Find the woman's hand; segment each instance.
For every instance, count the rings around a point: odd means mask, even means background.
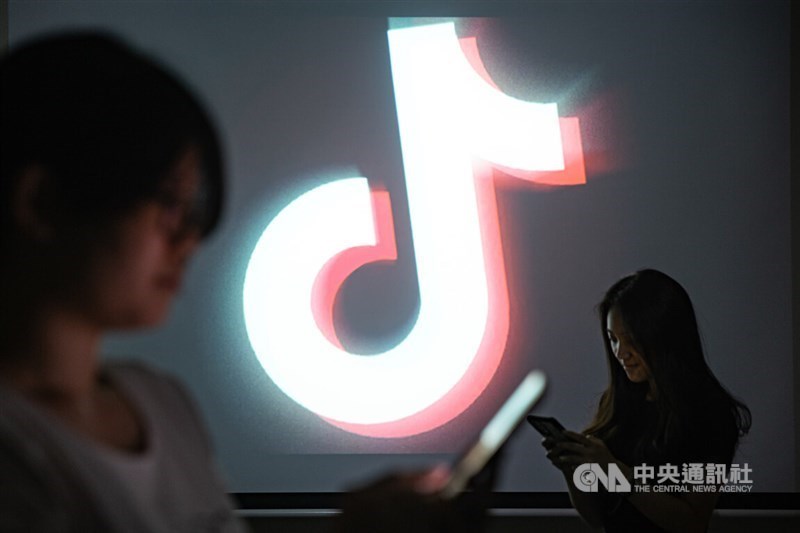
[[[597,463],[603,465],[611,463],[618,463],[617,459],[612,455],[603,441],[597,437],[584,435],[570,431],[564,431],[565,439],[556,441],[546,437],[541,443],[547,451],[547,457],[553,465],[564,472],[570,472],[580,465],[586,463]]]
[[[401,532],[411,529],[428,533],[437,532],[450,511],[449,506],[437,496],[441,485],[439,470],[416,472],[401,472],[388,475],[359,488],[350,491],[343,497],[342,510],[337,525],[339,533],[350,533],[371,532],[379,529],[388,533]]]
[[[383,533],[404,533],[411,531],[418,533],[475,533],[482,530],[488,502],[481,494],[481,490],[487,493],[490,487],[480,487],[452,499],[443,499],[442,490],[450,476],[450,469],[442,465],[431,470],[414,472],[396,472],[347,493],[342,500],[342,511],[336,525],[338,533],[372,533],[377,530]]]
[[[547,449],[547,457],[564,475],[572,504],[584,520],[593,527],[602,527],[605,514],[604,502],[599,493],[586,493],[577,489],[573,480],[573,475],[577,466],[586,463],[595,462],[600,463],[617,462],[601,439],[564,430],[564,438],[557,440],[546,438],[542,441],[542,445]]]

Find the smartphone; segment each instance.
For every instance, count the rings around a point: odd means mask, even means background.
[[[472,477],[478,474],[506,441],[521,422],[527,413],[533,408],[544,392],[546,387],[546,379],[544,373],[537,371],[531,371],[522,381],[479,434],[477,439],[462,453],[458,455],[451,468],[450,476],[440,494],[445,499],[453,498],[463,491]]]
[[[552,417],[546,417],[534,415],[528,415],[527,420],[537,431],[545,437],[550,438],[555,441],[568,440],[570,439],[564,434],[565,428],[559,421]]]

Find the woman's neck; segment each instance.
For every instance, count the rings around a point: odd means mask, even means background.
[[[27,328],[21,328],[15,332],[4,329],[0,334],[0,380],[38,406],[54,415],[71,428],[96,442],[121,450],[139,452],[145,447],[146,437],[141,419],[133,407],[110,382],[102,379],[99,373],[98,352],[101,336],[101,329],[73,314],[51,311],[38,314],[37,320],[27,322]]]
[[[98,361],[97,354],[101,336],[99,330],[78,316],[55,308],[40,309],[35,313],[22,313],[4,322],[0,334],[0,378],[7,385],[38,403],[46,404],[49,408],[59,410],[77,408],[91,400],[96,384]]]

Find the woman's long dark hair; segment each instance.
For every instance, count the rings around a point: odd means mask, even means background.
[[[650,392],[658,414],[653,430],[644,436],[649,442],[636,442],[636,448],[650,447],[658,451],[680,442],[700,423],[708,422],[714,416],[732,420],[737,433],[734,438],[734,448],[738,438],[749,430],[751,418],[749,409],[726,390],[716,378],[706,362],[694,309],[688,294],[680,284],[662,272],[647,268],[621,279],[612,286],[598,306],[598,311],[609,371],[609,386],[602,395],[595,418],[585,431],[607,441],[625,430],[641,413],[649,388],[649,383],[631,383],[613,354],[607,334],[607,317],[612,308],[618,312],[635,346],[648,365],[654,390]]]

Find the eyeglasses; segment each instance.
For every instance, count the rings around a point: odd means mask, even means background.
[[[159,218],[159,226],[171,236],[175,238],[184,237],[193,231],[202,232],[207,222],[207,204],[205,187],[198,187],[190,197],[170,188],[162,190],[155,196],[154,200],[160,209]]]

